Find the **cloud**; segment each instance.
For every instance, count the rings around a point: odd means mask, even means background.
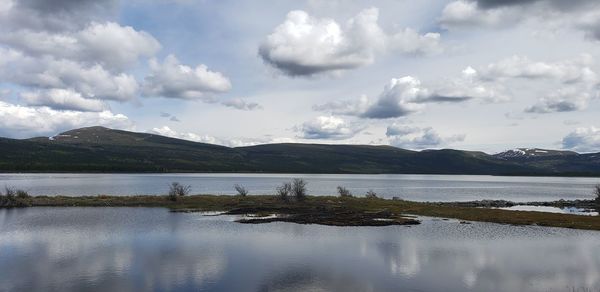
[[[564,89],[560,91],[548,98],[542,98],[534,105],[525,109],[525,112],[532,113],[542,113],[565,112],[569,112],[582,110],[586,108],[590,95],[587,93],[571,88],[572,89]]]
[[[46,106],[54,109],[63,110],[85,111],[96,112],[101,112],[108,109],[107,105],[103,102],[99,100],[87,99],[83,97],[80,93],[71,90],[59,89],[52,89],[48,90],[31,92],[24,92],[20,94],[21,99],[25,101],[27,105],[34,106]]]
[[[99,125],[113,128],[129,130],[133,129],[133,123],[127,116],[120,114],[115,114],[109,111],[93,112],[65,111],[59,111],[46,107],[30,107],[18,105],[0,101],[0,136],[16,138],[26,138],[43,135],[49,136],[70,129],[88,126],[95,126]]]
[[[595,4],[597,2],[594,0],[474,0],[478,7],[485,9],[492,9],[500,7],[519,6],[527,6],[533,4],[539,3],[561,9],[573,9],[581,7],[586,7],[591,4]]]
[[[388,50],[408,54],[420,54],[435,53],[441,50],[439,43],[440,35],[436,33],[429,33],[422,35],[411,29],[406,29],[390,34],[383,31],[377,23],[379,15],[378,8],[370,8],[362,11],[343,26],[332,19],[314,17],[303,11],[298,10],[289,12],[285,21],[281,24],[260,44],[258,52],[264,61],[286,75],[293,76],[307,76],[329,72],[335,72],[353,69],[373,63],[377,54]]]
[[[374,100],[362,95],[358,101],[336,101],[320,105],[313,106],[313,110],[329,112],[333,114],[349,115],[373,119],[383,119],[407,116],[425,108],[425,104],[434,103],[459,103],[474,99],[485,101],[500,101],[508,99],[500,87],[483,83],[473,68],[469,67],[464,70],[459,78],[428,87],[423,85],[419,79],[409,76],[391,79],[378,96]]]
[[[306,139],[326,139],[341,140],[351,138],[363,129],[362,128],[349,124],[340,118],[332,116],[320,116],[312,120],[304,123],[299,127],[296,130],[300,132],[300,137]]]
[[[249,111],[258,110],[263,108],[260,104],[253,102],[249,102],[245,101],[242,99],[238,98],[234,98],[223,102],[221,103],[225,106],[233,108],[240,110]]]
[[[361,117],[377,119],[394,118],[408,115],[422,108],[417,102],[429,98],[431,95],[427,89],[421,86],[421,82],[417,79],[410,76],[406,76],[398,79],[394,78],[385,86],[383,91],[374,102],[367,107],[364,112],[360,113]]]
[[[138,90],[138,84],[134,77],[125,73],[113,74],[99,65],[87,67],[77,62],[64,59],[57,60],[51,57],[35,58],[14,50],[0,48],[0,80],[7,80],[25,86],[43,89],[68,89],[79,92],[84,98],[126,101],[134,99]]]
[[[201,136],[190,132],[178,132],[174,130],[167,126],[164,126],[159,128],[154,128],[149,132],[156,134],[173,138],[182,139],[196,142],[214,144],[221,144],[221,141],[214,137],[206,135]]]
[[[515,56],[490,64],[479,71],[483,79],[494,80],[505,78],[540,79],[554,79],[566,84],[581,83],[595,84],[598,80],[596,73],[590,68],[593,64],[593,58],[589,55],[583,55],[576,59],[553,62],[545,62],[533,61],[524,56]]]
[[[245,138],[237,139],[224,139],[208,135],[200,135],[189,132],[178,132],[166,126],[154,128],[148,132],[160,135],[175,138],[198,142],[224,146],[229,147],[239,147],[270,143],[291,143],[296,141],[289,138],[275,138],[271,137],[250,139]]]
[[[600,128],[593,127],[581,127],[566,135],[562,140],[562,145],[564,149],[568,149],[580,152],[596,152],[600,151]]]
[[[3,0],[0,4],[0,27],[4,27],[8,30],[13,30],[17,28],[23,28],[48,31],[63,31],[79,29],[90,21],[104,19],[115,15],[118,2],[117,0],[55,0],[51,1],[41,0]]]
[[[182,64],[172,55],[167,56],[162,64],[155,59],[150,60],[150,66],[151,72],[145,79],[143,86],[143,92],[144,96],[173,98],[184,99],[197,99],[204,98],[213,94],[225,92],[231,90],[231,84],[228,78],[221,73],[208,70],[207,66],[201,64],[194,68]]]
[[[100,23],[92,22],[82,30],[74,32],[54,32],[23,30],[16,30],[7,32],[0,35],[0,42],[29,55],[38,57],[49,56],[60,59],[67,59],[90,65],[99,64],[112,70],[122,70],[133,65],[142,57],[152,57],[161,47],[158,41],[149,34],[143,31],[137,31],[128,26],[122,26],[113,22]]]
[[[464,134],[460,135],[455,135],[447,137],[444,137],[438,134],[433,128],[429,127],[424,128],[395,124],[393,124],[387,127],[386,135],[391,145],[401,148],[414,149],[421,149],[436,148],[456,142],[464,141],[466,136]]]
[[[530,20],[540,24],[541,29],[569,28],[582,31],[588,39],[600,40],[600,3],[594,0],[480,0],[457,0],[449,3],[445,6],[439,19],[440,26],[447,29],[492,27],[499,28],[507,27]]]
[[[480,10],[478,7],[476,2],[461,0],[451,2],[445,6],[440,17],[439,22],[442,27],[448,29],[466,27],[477,27],[481,26],[490,27],[500,27],[508,23],[512,19],[513,23],[520,20],[518,14],[510,13],[506,9],[486,10]]]
[[[167,118],[169,118],[170,121],[176,122],[180,122],[180,121],[175,115],[171,115],[170,113],[165,112],[161,112],[160,115],[160,117]]]

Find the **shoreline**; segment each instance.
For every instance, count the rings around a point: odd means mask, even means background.
[[[540,206],[564,206],[588,207],[594,201],[586,200],[518,203],[506,201],[438,202],[420,202],[374,198],[339,197],[327,196],[307,196],[303,201],[283,200],[275,196],[261,196],[193,195],[180,197],[174,202],[166,196],[113,196],[102,195],[73,197],[61,196],[35,196],[19,199],[19,205],[1,207],[4,208],[19,207],[162,207],[174,212],[195,212],[218,211],[234,215],[252,214],[256,216],[238,220],[239,223],[254,224],[276,222],[288,222],[302,224],[316,224],[338,226],[368,226],[413,225],[420,224],[411,215],[458,219],[459,220],[485,222],[516,225],[532,225],[590,230],[600,230],[600,216],[587,216],[531,211],[520,211],[493,209],[497,207],[504,207],[508,204],[520,205],[545,204]]]

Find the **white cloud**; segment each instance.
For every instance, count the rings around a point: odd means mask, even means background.
[[[321,19],[313,17],[303,11],[293,11],[289,12],[284,22],[277,27],[261,44],[258,52],[264,61],[285,74],[292,76],[308,76],[321,73],[347,70],[371,64],[374,60],[377,54],[388,50],[408,54],[420,54],[435,53],[440,51],[440,35],[436,33],[429,33],[422,35],[411,29],[406,29],[390,34],[385,33],[377,24],[379,13],[377,7],[364,10],[348,21],[344,27],[332,19],[325,18]]]
[[[574,131],[565,136],[562,140],[562,145],[564,149],[568,149],[581,152],[596,152],[600,151],[600,128],[593,127],[582,127],[578,128]]]
[[[154,128],[148,132],[160,135],[175,138],[198,142],[224,146],[229,147],[236,147],[251,146],[260,144],[275,143],[292,143],[296,141],[294,139],[281,137],[282,138],[274,138],[274,137],[250,139],[246,138],[226,139],[216,137],[208,135],[200,135],[189,132],[179,132],[174,130],[167,126],[156,128]]]
[[[221,73],[208,70],[207,66],[201,64],[194,68],[182,64],[172,55],[168,55],[162,64],[153,58],[150,62],[151,73],[145,79],[143,87],[143,95],[150,96],[186,99],[195,99],[204,98],[213,94],[225,92],[231,90],[231,84],[228,78]]]
[[[223,105],[240,110],[249,111],[262,109],[262,107],[260,104],[253,102],[248,102],[242,99],[238,98],[235,98],[222,102]]]
[[[428,87],[424,86],[419,79],[409,76],[391,79],[380,94],[374,100],[362,95],[357,102],[347,101],[337,101],[313,106],[313,110],[329,112],[333,114],[351,115],[365,118],[378,119],[396,118],[412,114],[425,108],[425,104],[430,103],[462,102],[474,99],[487,102],[502,101],[508,99],[499,85],[486,84],[481,81],[473,68],[467,67],[459,78],[447,81]]]
[[[304,123],[296,130],[300,132],[300,138],[311,139],[326,139],[341,140],[351,138],[363,129],[355,125],[352,125],[340,118],[332,116],[320,116],[312,120]]]
[[[465,27],[500,27],[520,21],[520,13],[512,11],[508,9],[480,10],[475,1],[459,0],[457,1],[453,1],[446,5],[439,20],[440,24],[443,28],[450,29]]]
[[[99,64],[107,68],[121,70],[135,64],[140,57],[152,57],[160,48],[159,42],[147,32],[137,31],[128,26],[122,26],[113,22],[100,23],[92,22],[86,28],[76,32],[55,32],[24,30],[16,30],[0,35],[0,42],[18,50],[37,57],[50,56],[55,58],[72,60],[90,65]]]
[[[47,89],[54,88],[75,90],[86,98],[126,101],[134,99],[138,90],[138,84],[134,77],[125,73],[113,74],[99,65],[88,67],[74,61],[63,59],[58,60],[51,57],[35,58],[10,49],[0,49],[0,68],[0,79],[10,81],[25,86]]]
[[[398,79],[394,78],[385,86],[383,91],[374,102],[371,103],[360,115],[361,117],[379,119],[401,117],[415,112],[424,107],[417,102],[430,96],[429,90],[421,86],[420,80],[410,76],[406,76]]]
[[[99,125],[114,128],[129,130],[133,129],[133,124],[126,115],[119,114],[115,114],[109,111],[95,112],[63,111],[54,110],[47,107],[30,107],[18,105],[0,101],[0,136],[19,138],[26,138],[34,136],[47,135],[53,135],[63,131],[86,126],[95,126]]]
[[[59,89],[51,89],[49,90],[30,92],[24,92],[20,94],[21,99],[25,101],[27,105],[34,106],[47,106],[54,109],[65,110],[100,112],[107,110],[107,105],[103,102],[99,100],[87,99],[83,97],[80,93],[71,90]]]
[[[393,124],[387,127],[386,135],[391,145],[401,148],[414,149],[420,149],[437,148],[456,142],[464,141],[466,135],[456,135],[445,137],[438,134],[433,128],[429,127],[423,128],[404,125]]]
[[[583,55],[578,58],[571,60],[552,62],[545,62],[533,61],[526,57],[522,56],[513,56],[495,63],[491,63],[487,67],[480,69],[482,78],[492,80],[507,78],[542,79],[554,79],[567,84],[580,83],[593,84],[597,82],[597,75],[591,68],[593,61],[592,57],[588,55]]]
[[[188,132],[178,132],[174,130],[167,126],[157,128],[153,128],[150,132],[156,134],[173,138],[182,139],[196,142],[214,144],[220,144],[221,141],[214,137],[206,135],[198,135],[194,133]]]
[[[586,108],[590,98],[589,94],[574,88],[566,88],[552,94],[546,98],[540,98],[538,102],[534,105],[525,109],[525,112],[534,113],[542,113],[565,112],[578,111]]]

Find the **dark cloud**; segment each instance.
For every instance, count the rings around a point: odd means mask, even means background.
[[[413,108],[403,105],[403,104],[385,101],[380,100],[378,103],[370,107],[364,112],[360,114],[360,117],[374,119],[382,119],[395,118],[407,116],[417,111]]]
[[[561,100],[562,101],[550,101],[534,105],[525,109],[525,112],[530,113],[542,113],[563,112],[569,112],[581,110],[581,106],[577,102]]]
[[[0,21],[6,27],[20,29],[26,28],[38,30],[55,31],[75,29],[79,29],[94,20],[103,20],[105,19],[115,17],[118,4],[118,0],[17,0],[12,8],[10,13],[7,18]]]
[[[99,11],[104,11],[112,9],[116,6],[117,2],[116,0],[19,0],[17,3],[17,7],[24,9],[29,9],[44,14],[69,13],[78,13],[92,11],[98,12]]]
[[[418,103],[447,103],[462,102],[467,101],[473,98],[472,96],[452,96],[446,95],[432,94],[432,95],[422,98],[416,101]]]
[[[248,102],[242,99],[237,98],[222,102],[223,106],[234,108],[239,110],[250,111],[262,109],[262,107],[260,104],[253,102]]]
[[[596,0],[475,0],[479,8],[486,9],[490,9],[509,6],[523,6],[532,4],[537,3],[541,3],[549,5],[556,8],[565,9],[574,9],[589,5],[596,4],[599,2]]]

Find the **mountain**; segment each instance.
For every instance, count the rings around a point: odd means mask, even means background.
[[[543,158],[557,156],[574,156],[578,155],[578,153],[571,151],[552,150],[536,148],[517,148],[515,149],[509,150],[493,155],[498,158],[503,159],[509,160],[520,159]]]
[[[271,144],[233,148],[166,137],[154,134],[130,132],[99,127],[90,127],[68,131],[52,137],[39,137],[23,140],[0,138],[0,171],[7,172],[263,172],[286,173],[404,173],[427,174],[475,174],[500,175],[600,175],[600,154],[579,154],[574,152],[537,149],[519,149],[491,155],[481,152],[446,149],[439,150],[412,151],[389,146],[302,144]]]

